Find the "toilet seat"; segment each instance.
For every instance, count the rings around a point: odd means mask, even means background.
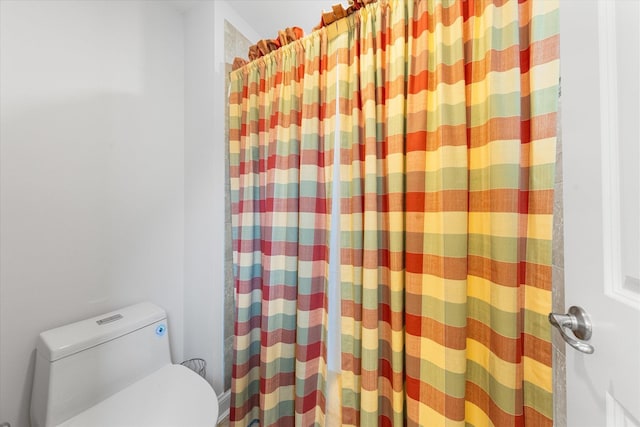
[[[181,365],[167,365],[79,414],[58,425],[58,427],[197,427],[213,427],[217,424],[218,410],[218,403],[216,394],[207,382],[196,373]]]

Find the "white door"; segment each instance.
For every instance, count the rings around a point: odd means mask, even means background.
[[[561,0],[561,109],[563,152],[565,249],[564,253],[566,308],[574,305],[583,307],[590,316],[594,332],[589,342],[595,349],[594,354],[584,354],[566,345],[567,397],[567,426],[572,427],[640,427],[640,254],[638,248],[640,238],[638,201],[640,197],[639,110],[640,54],[640,0],[608,0],[590,1]]]

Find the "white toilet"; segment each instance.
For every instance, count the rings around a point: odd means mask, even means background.
[[[195,372],[183,366],[171,364],[166,313],[152,303],[141,303],[100,316],[40,333],[37,345],[37,353],[30,414],[32,427],[152,427],[213,427],[217,424],[218,408],[217,396],[209,384]]]

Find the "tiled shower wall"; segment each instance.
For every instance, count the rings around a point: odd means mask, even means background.
[[[558,110],[556,161],[556,172],[554,188],[554,211],[552,255],[552,310],[556,313],[565,313],[564,270],[564,244],[563,211],[563,170],[562,165],[563,159],[561,125],[561,103]],[[566,427],[567,423],[566,414],[566,369],[565,344],[557,331],[552,331],[553,392],[554,398],[554,427]]]
[[[225,253],[224,308],[225,312],[224,321],[224,384],[225,390],[229,390],[231,386],[231,379],[233,356],[233,338],[235,315],[232,251],[230,198],[229,165],[229,129],[228,124],[229,113],[228,102],[225,111],[225,233]],[[249,40],[232,25],[225,21],[224,29],[225,57],[225,94],[229,94],[229,74],[232,69],[232,64],[235,57],[246,58],[249,48],[252,44]]]

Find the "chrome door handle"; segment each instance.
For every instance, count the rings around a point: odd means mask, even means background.
[[[548,317],[550,323],[558,329],[564,341],[577,350],[584,353],[589,354],[594,353],[594,347],[584,341],[590,340],[592,333],[592,325],[589,316],[583,308],[576,306],[571,306],[567,314],[562,314],[550,313]],[[565,332],[565,328],[570,329],[576,338],[574,338]]]

